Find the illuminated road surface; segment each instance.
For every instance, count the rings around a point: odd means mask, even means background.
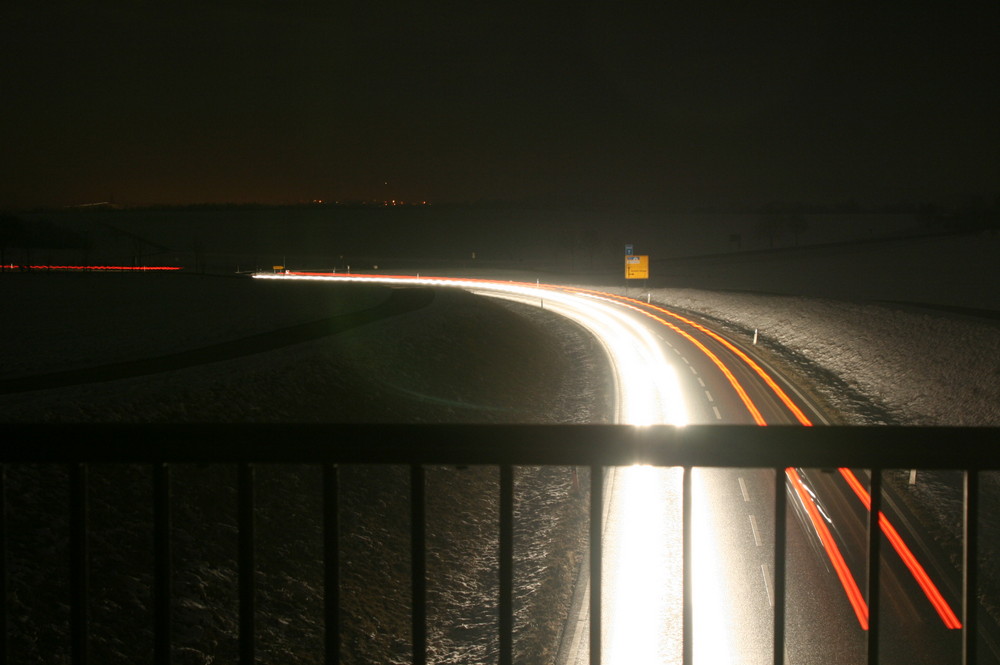
[[[738,347],[694,321],[654,305],[582,289],[467,279],[298,274],[263,277],[449,286],[544,307],[584,326],[604,345],[615,376],[617,423],[636,425],[711,423],[808,425],[825,422],[800,394]],[[772,662],[773,588],[773,470],[695,469],[692,481],[694,608],[694,661],[707,664]],[[609,468],[605,479],[602,662],[615,665],[682,662],[681,468]],[[851,599],[851,583],[865,588],[864,561],[856,556],[866,551],[866,536],[857,534],[857,524],[866,524],[863,496],[853,497],[842,480],[800,470],[788,472],[796,491],[790,504],[790,518],[799,498],[802,524],[816,528],[788,529],[786,662],[852,664],[865,659],[864,600]],[[885,607],[900,606],[899,630],[883,638],[883,662],[916,663],[956,662],[959,631],[943,627],[899,564],[883,556]],[[588,663],[587,577],[584,573],[577,583],[576,614],[568,623],[558,665]],[[823,542],[824,518],[846,526]],[[837,568],[841,548],[852,554]],[[892,627],[894,613],[883,623]]]

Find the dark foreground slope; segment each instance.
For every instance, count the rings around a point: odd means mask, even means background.
[[[545,312],[449,291],[435,293],[427,306],[334,333],[222,360],[121,379],[0,395],[0,415],[5,421],[114,422],[592,422],[606,419],[602,354],[583,331]],[[288,329],[325,313],[350,311],[345,293],[288,283],[275,299],[272,285],[228,278],[186,279],[193,285],[176,291],[177,281],[148,280],[139,291],[147,296],[128,306],[101,289],[131,294],[136,283],[100,281],[79,275],[94,306],[91,322],[41,334],[21,346],[35,357],[20,359],[14,379],[69,366],[79,370],[209,347],[223,339]],[[409,653],[409,481],[407,469],[393,467],[342,467],[342,502],[344,662],[405,662]],[[430,609],[431,649],[438,662],[472,663],[490,660],[496,650],[496,469],[428,469]],[[322,661],[321,470],[309,467],[261,466],[256,469],[258,510],[259,653],[263,662],[302,663]],[[236,662],[237,610],[235,468],[178,464],[173,470],[175,574],[175,663]],[[141,467],[105,465],[91,469],[93,656],[97,662],[145,662],[151,649],[150,471]],[[10,566],[14,624],[11,646],[15,662],[56,662],[67,654],[68,611],[62,599],[68,587],[67,472],[61,468],[16,466],[8,468]],[[517,472],[517,651],[531,661],[544,662],[557,646],[585,519],[586,498],[573,494],[569,469],[524,468]],[[54,304],[74,299],[50,288],[78,289],[62,278],[30,287],[42,290],[23,300],[23,325],[61,327]],[[357,291],[359,307],[377,307],[388,295],[387,291]],[[157,323],[137,342],[136,316]],[[202,329],[192,328],[183,311],[196,308]],[[57,360],[69,345],[76,349],[69,360]],[[143,312],[157,302],[158,317]],[[225,320],[243,320],[235,330]]]

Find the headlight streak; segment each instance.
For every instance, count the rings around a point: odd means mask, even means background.
[[[944,624],[949,629],[961,629],[962,624],[936,585],[886,515],[880,511],[879,520],[880,528],[911,574]],[[741,350],[716,333],[685,317],[656,305],[621,296],[613,296],[616,300],[627,301],[655,310],[685,323],[716,340],[727,348],[763,379],[766,384],[802,425],[809,426],[813,424],[767,372]],[[822,534],[818,533],[839,576],[846,570],[849,580],[840,579],[857,614],[859,609],[850,586],[858,587],[849,569],[838,567],[837,558],[843,559],[833,539],[824,539]],[[850,469],[840,468],[840,472],[866,509],[870,511],[871,497]],[[791,470],[789,475],[794,474],[799,483],[796,489],[804,489],[809,495],[808,502],[828,523],[832,521],[810,489],[803,484],[795,471]],[[860,624],[867,630],[868,603],[864,602],[864,619]],[[676,330],[674,326],[660,320],[666,325]],[[831,551],[828,541],[836,551]]]
[[[501,285],[501,297],[511,297],[528,302],[536,302],[543,297],[546,308],[575,321],[589,330],[602,342],[614,367],[618,394],[618,422],[640,426],[658,424],[686,425],[688,418],[675,371],[662,354],[662,347],[646,327],[613,303],[595,301],[559,291],[530,286],[511,290],[509,285]],[[480,286],[472,290],[478,293],[496,296]]]
[[[722,368],[721,362],[703,346],[682,330],[658,316],[648,313],[646,309],[655,310],[682,322],[713,338],[738,357],[759,376],[803,426],[812,426],[813,424],[767,372],[760,367],[756,362],[727,340],[716,333],[687,318],[659,306],[623,296],[618,296],[582,289],[572,289],[585,293],[590,293],[624,303],[629,302],[636,304],[631,307],[658,321],[693,342],[718,365]],[[728,372],[728,370],[723,370],[739,394],[743,397],[742,388]],[[752,414],[759,413],[751,401],[745,398],[744,403]],[[766,425],[762,417],[759,421],[755,414],[755,422],[760,425]]]
[[[637,466],[613,469],[621,481],[609,496],[605,525],[603,631],[602,661],[611,665],[649,665],[680,660],[681,591],[680,500],[682,469]],[[614,301],[540,285],[440,278],[414,278],[331,275],[302,275],[301,278],[457,287],[478,293],[539,304],[586,327],[604,344],[616,375],[618,390],[618,422],[640,426],[656,424],[684,425],[689,421],[676,372],[663,354],[663,345],[636,315],[633,308]],[[718,632],[725,605],[713,574],[702,574],[695,584],[698,595],[718,599],[707,615]],[[711,529],[698,536],[702,554],[716,549]],[[707,654],[724,642],[707,635],[700,640]],[[260,275],[267,278],[289,279],[301,276],[293,275]]]
[[[946,627],[950,629],[960,629],[963,625],[938,588],[885,514],[880,512],[879,519],[880,528],[915,580]],[[769,373],[737,347],[713,331],[688,318],[657,305],[622,296],[613,296],[584,289],[576,289],[582,292],[605,298],[610,297],[617,301],[634,303],[640,311],[645,308],[657,311],[684,323],[713,338],[735,355],[757,374],[799,422],[805,426],[813,426],[812,422],[781,388]],[[844,560],[833,538],[825,538],[821,530],[829,528],[814,521],[814,526],[855,610],[863,629],[867,630],[868,606],[862,598],[864,620],[862,620],[857,597],[854,593],[857,583],[847,566],[840,566],[838,560]],[[809,497],[802,499],[810,516],[815,515],[814,510],[828,523],[832,521],[819,501],[801,481],[796,471],[791,470],[789,476],[798,492],[805,491]],[[841,468],[840,472],[866,509],[870,511],[870,496],[850,470]],[[675,331],[691,339],[676,327],[654,315],[647,314]],[[699,343],[700,350],[709,354]],[[746,404],[753,414],[753,406]],[[737,387],[737,394],[743,395]],[[757,424],[767,424],[759,420]]]
[[[648,305],[653,309],[675,318],[693,327],[715,339],[738,357],[748,366],[756,372],[801,424],[805,426],[812,426],[813,424],[787,394],[781,389],[770,375],[759,366],[756,362],[727,340],[711,330],[693,321],[661,307],[654,305]]]
[[[767,424],[759,410],[730,369],[725,365],[719,357],[698,340],[682,329],[658,316],[643,309],[624,302],[619,302],[620,306],[628,308],[656,321],[680,335],[696,346],[703,354],[711,360],[724,375],[747,409],[756,424],[763,426]],[[597,295],[591,291],[592,297],[614,302],[620,300],[612,296],[605,298],[606,294]]]
[[[622,304],[607,300],[600,302],[593,297],[566,291],[560,287],[512,282],[459,278],[364,275],[336,275],[328,273],[292,273],[285,274],[258,274],[253,277],[268,279],[296,279],[457,287],[491,296],[510,297],[536,302],[543,300],[546,308],[555,310],[591,330],[605,346],[616,369],[619,385],[619,422],[623,424],[642,425],[667,424],[682,426],[688,423],[687,412],[675,371],[663,355],[661,345],[647,328],[625,311]]]
[[[695,661],[701,664],[712,665],[729,663],[754,662],[734,642],[735,627],[739,624],[733,608],[736,603],[722,583],[726,576],[719,573],[728,569],[717,546],[719,529],[715,523],[711,501],[712,495],[700,470],[692,469],[692,509],[691,522],[693,551],[692,572],[694,595],[693,614],[694,650]]]
[[[681,495],[682,469],[644,466],[636,466],[613,469],[618,476],[606,529],[614,535],[605,540],[604,558],[608,572],[603,584],[604,603],[603,612],[604,637],[601,661],[613,665],[652,665],[677,661],[682,649],[682,619],[679,600],[683,590],[681,520]]]

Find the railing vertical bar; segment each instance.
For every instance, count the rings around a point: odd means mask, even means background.
[[[589,661],[591,665],[601,665],[602,635],[602,537],[604,468],[600,465],[592,465],[590,469],[590,545],[589,562],[590,566],[589,647]]]
[[[505,464],[500,466],[499,545],[499,596],[498,603],[499,619],[499,665],[513,665],[513,580],[514,528],[513,523],[514,501],[513,466]]]
[[[880,557],[881,531],[879,521],[882,500],[881,493],[881,469],[872,467],[870,481],[870,507],[868,523],[868,587],[867,591],[868,615],[867,662],[871,665],[877,665],[879,661],[879,608],[880,604],[879,599],[880,575],[881,561]]]
[[[0,463],[0,597],[3,601],[0,605],[0,664],[8,664],[8,610],[7,606],[8,576],[7,556],[8,548],[7,540],[6,475],[6,465]]]
[[[170,541],[171,523],[170,500],[170,474],[168,464],[156,462],[153,466],[154,522],[154,574],[153,593],[154,615],[154,661],[156,665],[168,665],[171,661],[171,617],[172,555]]]
[[[341,632],[340,617],[340,597],[339,516],[339,467],[334,464],[323,464],[324,516],[323,520],[324,566],[324,640],[326,665],[338,665],[340,661]]]
[[[414,665],[425,665],[427,661],[427,641],[426,572],[426,516],[425,493],[425,470],[422,464],[411,464],[411,541],[412,625],[412,658]]]
[[[964,517],[963,523],[964,541],[963,602],[963,665],[971,665],[976,662],[977,654],[978,610],[978,523],[979,501],[979,474],[977,470],[965,470]]]
[[[88,662],[89,622],[88,611],[89,580],[87,540],[88,520],[88,468],[86,464],[78,463],[71,465],[70,474],[70,585],[71,601],[70,606],[71,662],[75,665],[84,665]]]
[[[238,566],[239,588],[239,656],[241,665],[253,665],[255,658],[255,575],[256,569],[254,551],[254,467],[249,463],[243,462],[238,465]]]
[[[683,549],[683,631],[682,652],[684,665],[692,665],[693,661],[693,570],[692,513],[692,467],[684,467],[682,490],[682,527]]]
[[[787,524],[787,476],[784,468],[775,468],[774,539],[774,576],[773,587],[774,591],[773,622],[773,665],[784,665],[785,625],[786,558]]]

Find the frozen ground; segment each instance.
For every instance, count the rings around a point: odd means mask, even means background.
[[[246,391],[249,382],[269,372],[269,393],[281,392],[274,383],[284,377],[294,393],[295,375],[281,370],[316,354],[316,345],[307,343],[127,383],[128,411],[103,399],[109,410],[102,414],[95,402],[123,387],[112,384],[17,394],[17,378],[166,355],[283,328],[376,305],[387,297],[388,290],[378,287],[350,287],[187,275],[67,274],[4,274],[0,302],[5,313],[0,350],[0,381],[9,394],[0,396],[0,420],[163,420],[164,390],[152,389],[162,383],[193,391],[200,382],[222,392],[229,376],[234,392]],[[849,423],[1000,426],[1000,322],[994,318],[965,316],[907,305],[694,289],[652,289],[654,301],[714,318],[748,343],[757,329],[760,347],[804,374]],[[343,334],[339,358],[403,390],[425,390],[419,361],[392,350],[394,333],[404,329],[414,338],[432,336],[445,348],[457,344],[469,349],[471,328],[446,325],[443,320],[465,309],[465,318],[486,314],[465,304],[439,302],[404,317],[405,328],[389,320]],[[247,411],[225,412],[231,401],[224,399],[198,409],[199,420],[231,420]],[[135,395],[148,390],[158,401],[145,410]],[[461,420],[475,419],[474,412],[465,408]],[[488,353],[479,353],[476,362],[488,362]],[[631,288],[629,294],[644,297],[647,292]],[[524,336],[509,335],[505,346]],[[325,417],[338,421],[335,408]],[[167,417],[189,420],[180,412]],[[448,334],[464,336],[448,343]],[[603,287],[621,293],[622,287]]]
[[[270,333],[326,317],[347,322],[391,297],[388,288],[286,283],[218,276],[35,273],[2,275],[4,310],[18,312],[3,325],[0,420],[78,422],[302,422],[595,422],[606,418],[600,356],[583,331],[542,310],[484,300],[456,291],[438,293],[420,310],[391,314],[335,334],[276,345]],[[350,466],[341,470],[343,571],[342,608],[345,662],[409,662],[408,473],[405,468]],[[431,650],[445,662],[483,662],[495,655],[496,469],[433,469],[428,473],[430,570],[441,584],[430,587]],[[315,620],[322,612],[320,479],[316,468],[267,466],[258,470],[260,654],[271,662],[315,663],[322,652],[322,630]],[[178,465],[173,476],[177,606],[175,656],[178,663],[235,662],[235,481],[231,468]],[[150,648],[147,556],[149,469],[98,465],[93,472],[94,652],[100,662],[138,662]],[[66,645],[65,574],[67,539],[63,470],[20,466],[7,469],[11,579],[18,622],[10,647],[17,663],[54,662],[53,645]],[[568,470],[554,467],[517,470],[518,652],[532,654],[553,653],[568,606],[587,501],[573,492]],[[235,337],[257,340],[249,355],[108,381],[22,392],[24,377],[115,363],[124,374],[148,357],[177,358],[194,348],[213,348]]]
[[[777,295],[686,289],[654,289],[645,292],[632,288],[628,294],[645,299],[648,292],[654,301],[676,309],[698,313],[718,322],[746,344],[751,344],[757,330],[758,349],[774,357],[780,364],[793,367],[838,410],[844,423],[869,424],[1000,426],[1000,322],[988,318],[963,316],[914,306]],[[623,294],[623,288],[610,289]]]
[[[458,293],[438,294],[430,305],[323,338],[260,347],[257,353],[113,381],[19,393],[23,377],[165,356],[285,329],[322,318],[346,316],[384,302],[390,292],[384,288],[276,282],[189,274],[1,274],[0,421],[127,422],[223,421],[591,422],[605,419],[599,352],[579,333],[536,310],[501,305]],[[955,314],[940,309],[860,301],[845,293],[840,299],[683,288],[662,288],[649,291],[652,300],[711,318],[748,345],[756,328],[761,351],[804,384],[810,383],[846,424],[1000,425],[1000,325],[996,318]],[[230,534],[226,476],[202,475],[178,485],[210,496],[182,509],[192,524],[207,517],[197,506],[212,506],[211,529],[184,534],[177,557],[191,567],[178,581],[188,598],[178,618],[179,663],[223,662],[234,657],[232,617],[214,608],[233,600],[231,556],[218,534]],[[289,560],[315,561],[315,524],[301,533],[273,535],[281,556],[262,582],[263,603],[275,611],[264,619],[262,652],[285,662],[308,662],[302,644],[319,645],[313,624],[319,591]],[[539,653],[558,621],[542,627],[530,608],[564,604],[576,550],[565,546],[583,514],[563,484],[546,477],[543,492],[526,477],[523,487],[564,517],[541,530],[559,550],[526,541],[525,552],[538,576],[519,616],[521,634],[534,630],[528,650]],[[471,571],[439,560],[466,596],[454,598],[441,589],[442,614],[435,638],[446,649],[472,625],[491,633],[480,616],[491,607],[477,589],[493,574],[492,541],[485,542]],[[354,560],[365,562],[389,589],[405,582],[405,528],[362,511],[345,526]],[[344,595],[353,635],[365,636],[348,646],[359,659],[405,660],[407,646],[392,637],[405,634],[406,606],[383,602],[374,615],[363,599]],[[295,471],[262,482],[279,494],[262,520],[282,527],[279,511],[315,495],[315,480]],[[404,488],[375,479],[356,478],[363,499],[391,516]],[[439,500],[457,522],[441,526],[440,537],[489,531],[488,525],[454,509],[446,492]],[[117,636],[144,630],[134,624],[98,637],[100,654],[126,661],[134,653]],[[490,511],[493,478],[488,474],[463,491]],[[25,662],[44,662],[47,655],[29,651],[53,636],[42,633],[14,645]],[[27,575],[14,590],[31,603],[30,564],[13,551],[11,569]],[[941,506],[954,504],[953,488],[927,483],[926,501]],[[142,578],[113,579],[132,564],[115,563],[107,588],[142,588]],[[65,544],[58,524],[30,537],[46,540],[54,557]],[[954,535],[954,508],[932,523],[944,540]],[[488,642],[484,652],[450,652],[456,662],[481,659],[496,647]],[[985,565],[997,560],[992,537],[983,537]],[[23,616],[39,612],[49,596],[37,594]],[[27,478],[10,478],[8,493],[34,484]],[[285,611],[297,628],[267,623]],[[139,617],[146,609],[133,594],[129,611]],[[35,526],[14,520],[12,538]],[[100,609],[113,622],[130,613]],[[898,290],[895,300],[914,302],[913,294]],[[363,567],[348,574],[365,578]],[[119,607],[112,593],[108,607]]]
[[[580,357],[589,342],[577,332],[568,348],[559,347],[558,336],[534,319],[552,316],[523,307],[518,315],[510,307],[455,291],[439,293],[425,306],[351,327],[350,318],[388,301],[393,290],[376,286],[282,283],[238,277],[164,274],[34,273],[3,276],[3,311],[18,313],[5,321],[0,356],[0,419],[10,421],[180,421],[473,422],[584,422],[605,417],[578,405],[600,393],[600,386],[575,368],[592,371],[599,359]],[[124,365],[119,381],[85,382],[43,390],[21,391],[24,377]],[[170,358],[199,349],[210,349],[240,339],[252,341],[243,356],[195,364],[171,363]],[[348,328],[335,335],[271,340],[267,336],[326,318],[347,322]],[[167,371],[128,377],[129,365],[150,358],[166,358]]]

